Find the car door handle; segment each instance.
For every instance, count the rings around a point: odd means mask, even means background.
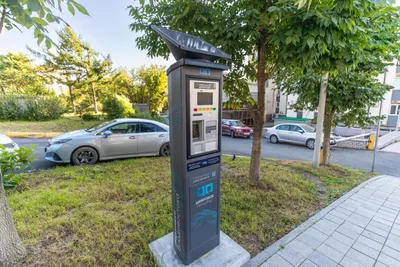
[[[164,134],[160,134],[159,137],[165,137],[165,135]]]
[[[136,139],[136,137],[134,136],[130,136],[129,139]]]

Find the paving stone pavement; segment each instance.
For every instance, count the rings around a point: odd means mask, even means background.
[[[389,176],[379,176],[365,182],[352,190],[321,211],[287,235],[266,249],[250,261],[250,266],[274,267],[291,266],[340,266],[344,267],[371,266],[400,266],[400,178]]]

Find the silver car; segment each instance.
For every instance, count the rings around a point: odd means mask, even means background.
[[[314,149],[316,134],[314,128],[308,125],[304,124],[292,124],[288,123],[286,124],[280,124],[275,126],[271,128],[264,128],[263,132],[263,136],[269,139],[271,143],[275,144],[281,142],[293,143],[298,144],[306,145],[310,149]],[[336,145],[336,142],[333,136],[331,134],[330,141],[330,145]]]
[[[90,164],[94,164],[100,160],[104,160],[124,158],[144,156],[169,156],[170,152],[169,137],[169,126],[152,120],[136,119],[116,119],[116,120],[105,122],[90,128],[66,133],[60,135],[49,140],[49,144],[45,149],[45,159],[57,163]]]

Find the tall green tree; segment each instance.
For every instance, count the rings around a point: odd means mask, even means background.
[[[244,103],[248,108],[254,120],[254,130],[249,177],[252,182],[258,183],[260,174],[262,131],[266,116],[265,101],[266,80],[271,77],[281,60],[278,56],[278,47],[271,43],[271,27],[268,9],[278,1],[245,0],[241,1],[219,0],[202,1],[192,0],[166,0],[156,1],[144,1],[140,6],[130,6],[129,11],[133,19],[131,30],[144,33],[136,39],[136,43],[139,48],[147,51],[149,56],[162,56],[166,58],[170,55],[168,48],[157,34],[151,30],[150,25],[153,24],[192,34],[200,37],[232,55],[232,60],[223,62],[228,64],[229,68],[224,89],[225,94],[230,97],[230,103]],[[251,97],[247,81],[257,81],[258,94],[255,102]]]
[[[51,91],[46,88],[45,85],[46,81],[39,74],[42,70],[41,68],[36,66],[32,64],[32,60],[25,55],[21,53],[9,53],[5,55],[0,55],[0,94],[25,94],[42,95],[51,94]]]
[[[81,37],[77,35],[71,28],[67,26],[63,30],[58,32],[58,42],[55,50],[51,49],[44,49],[40,52],[30,49],[35,56],[45,61],[44,68],[47,70],[45,75],[54,79],[63,84],[67,85],[69,89],[71,108],[75,110],[73,89],[84,88],[90,88],[86,91],[91,95],[95,113],[98,112],[96,85],[100,83],[111,71],[112,62],[109,56],[103,57],[88,44],[83,41]]]
[[[269,8],[271,22],[274,26],[274,31],[271,39],[273,44],[280,47],[279,53],[283,59],[285,69],[296,68],[302,68],[304,72],[320,74],[320,91],[316,139],[313,160],[313,166],[318,167],[325,109],[325,100],[328,90],[328,77],[333,76],[341,72],[351,71],[361,65],[369,66],[375,68],[387,62],[392,62],[399,52],[399,37],[398,33],[399,25],[399,9],[391,5],[379,1],[331,0],[309,1],[307,7],[299,8],[294,0],[284,0]]]
[[[71,109],[75,112],[74,93],[75,87],[79,85],[84,78],[84,70],[77,65],[77,62],[83,60],[83,56],[82,41],[73,31],[70,27],[66,27],[62,30],[57,32],[58,38],[57,45],[54,50],[52,49],[44,49],[40,52],[28,47],[28,50],[35,56],[43,60],[44,62],[42,75],[48,79],[57,81],[57,82],[68,86]]]
[[[347,126],[358,126],[363,128],[368,125],[373,124],[377,118],[369,115],[369,107],[374,106],[383,99],[385,95],[392,87],[381,83],[377,78],[378,71],[367,71],[359,68],[352,71],[344,71],[330,78],[327,85],[329,89],[327,93],[324,121],[323,156],[323,165],[329,164],[330,156],[330,136],[332,128],[339,123],[343,123]],[[298,94],[297,101],[290,107],[295,110],[316,110],[319,103],[320,75],[313,73],[307,74],[283,71],[276,77],[281,86],[281,90],[287,94]]]
[[[154,65],[148,66],[150,67],[143,66],[136,70],[132,70],[133,74],[134,84],[132,92],[132,96],[131,102],[136,104],[140,103],[149,105],[149,109],[152,114],[156,114],[163,110],[167,103],[167,77],[165,73],[166,72],[164,67]]]
[[[53,14],[54,7],[61,9],[62,3],[67,3],[69,12],[75,15],[75,7],[80,13],[88,14],[85,8],[76,2],[71,0],[67,1],[59,0],[57,2],[54,0],[0,0],[0,35],[4,27],[8,30],[24,28],[30,28],[34,27],[34,36],[40,44],[46,38],[45,44],[49,48],[52,44],[51,39],[46,35],[47,31],[45,27],[50,23],[55,22],[60,22],[61,18]],[[25,258],[27,253],[19,237],[14,224],[11,213],[4,190],[0,190],[0,227],[1,231],[0,236],[0,265],[5,267],[14,266]]]

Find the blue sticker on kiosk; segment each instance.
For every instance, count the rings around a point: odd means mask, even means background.
[[[187,170],[188,172],[196,170],[202,168],[206,167],[220,163],[220,156],[215,156],[217,157],[208,158],[210,159],[205,159],[203,160],[190,163],[187,164]]]
[[[210,76],[211,74],[211,69],[209,68],[200,68],[200,75]]]

